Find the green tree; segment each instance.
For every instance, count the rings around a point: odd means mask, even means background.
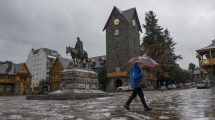
[[[192,74],[193,72],[196,68],[196,65],[194,63],[190,63],[188,69]]]
[[[171,38],[170,33],[167,28],[164,31],[162,27],[158,25],[158,20],[156,17],[156,16],[153,11],[150,11],[145,14],[145,23],[143,26],[145,29],[145,34],[143,38],[143,40],[142,47],[144,52],[142,52],[146,54],[150,57],[157,61],[161,66],[159,70],[159,77],[163,79],[167,80],[170,82],[175,82],[179,80],[181,81],[185,81],[186,77],[182,78],[181,74],[185,75],[186,72],[182,69],[180,67],[176,62],[178,60],[182,59],[181,55],[176,55],[175,52],[175,47],[176,43],[174,42],[172,36]],[[180,80],[179,78],[180,76]]]
[[[165,42],[163,43],[167,45],[165,45],[166,48],[166,52],[170,55],[171,59],[171,61],[172,59],[174,63],[176,61],[182,59],[182,56],[180,55],[176,55],[175,52],[175,47],[176,43],[174,42],[172,36],[171,38],[170,33],[167,28],[166,30],[165,28],[164,32],[164,36]]]
[[[98,73],[98,77],[99,87],[100,90],[106,91],[107,81],[108,83],[106,75],[106,67],[102,68]]]
[[[147,56],[148,55],[154,59],[157,60],[157,57],[158,59],[161,53],[162,53],[163,49],[158,49],[161,48],[162,48],[162,44],[159,43],[165,42],[164,41],[162,33],[163,28],[161,28],[158,24],[158,19],[156,19],[156,16],[153,11],[150,11],[144,15],[146,16],[145,18],[146,24],[143,25],[143,26],[145,29],[145,37],[144,35],[142,46],[145,48],[143,49],[147,52]]]
[[[171,78],[172,76],[171,81],[174,81],[176,83],[182,83],[191,82],[192,80],[192,74],[187,70],[185,70],[181,68],[180,67],[178,64],[176,66],[172,67],[171,72],[172,70],[171,74]]]

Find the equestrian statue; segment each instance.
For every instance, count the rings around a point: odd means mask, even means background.
[[[85,65],[87,65],[87,68],[88,66],[89,68],[88,60],[88,56],[87,52],[83,49],[83,42],[79,39],[81,38],[77,37],[77,41],[75,47],[75,48],[68,46],[70,47],[66,47],[66,54],[70,53],[71,56],[73,61],[73,64],[76,68],[77,66],[79,67],[81,63],[82,67],[86,68],[86,67]],[[85,64],[84,66],[84,63],[87,63]]]

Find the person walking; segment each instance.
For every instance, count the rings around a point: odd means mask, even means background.
[[[144,96],[144,93],[142,91],[142,84],[143,86],[142,81],[143,75],[139,66],[138,63],[135,63],[132,67],[130,74],[130,83],[131,87],[133,90],[131,95],[127,101],[124,106],[126,110],[130,110],[129,104],[130,106],[130,104],[137,95],[138,93],[138,97],[139,96],[142,103],[145,111],[149,111],[151,110],[146,103]]]

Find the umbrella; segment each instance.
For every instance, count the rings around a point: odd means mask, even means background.
[[[153,68],[160,66],[160,64],[156,62],[156,61],[149,57],[145,56],[138,56],[136,57],[135,57],[128,61],[130,64],[140,63],[140,67]]]

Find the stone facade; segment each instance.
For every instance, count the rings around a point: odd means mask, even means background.
[[[88,93],[90,89],[91,90],[98,90],[98,77],[96,72],[90,70],[78,69],[67,69],[61,72],[61,78],[60,76],[62,83],[61,82],[62,86],[62,89],[66,89],[73,90],[75,93],[75,90],[81,90],[83,92]]]
[[[140,55],[140,36],[139,32],[142,32],[141,28],[137,14],[136,9],[134,8],[127,10],[121,12],[118,8],[114,7],[108,20],[104,28],[105,31],[106,29],[106,45],[107,71],[107,75],[109,78],[109,82],[107,87],[107,91],[116,91],[116,88],[123,84],[124,83],[128,82],[129,73],[130,67],[128,63],[129,60],[134,57]],[[121,84],[119,81],[117,83],[117,80],[121,80]]]
[[[73,68],[75,69],[67,69],[62,71],[60,76],[61,82],[61,89],[57,91],[55,91],[46,95],[31,95],[26,97],[26,99],[31,100],[68,100],[85,99],[95,97],[101,97],[109,95],[104,92],[99,90],[98,89],[98,78],[97,73],[91,70],[85,69],[79,69]]]

